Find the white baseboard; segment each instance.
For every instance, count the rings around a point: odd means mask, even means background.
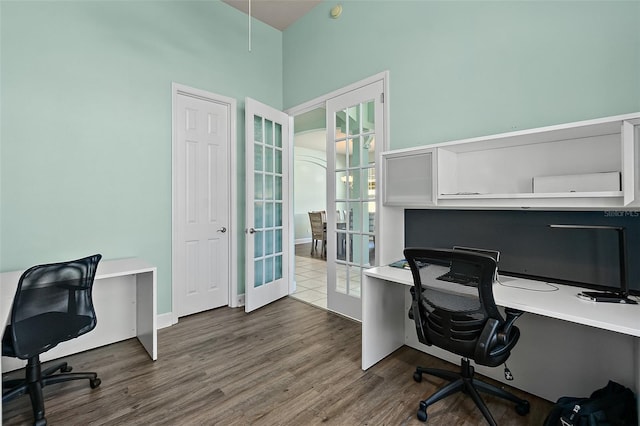
[[[161,329],[164,328],[169,327],[175,324],[178,321],[174,321],[174,317],[172,312],[167,312],[169,313],[159,314],[156,317],[156,318],[157,329]]]
[[[310,238],[299,238],[301,239],[296,239],[294,242],[295,245],[300,244],[311,243],[312,241],[312,239]]]
[[[238,298],[236,306],[233,307],[241,307],[245,306],[245,294],[241,294],[237,296],[239,297]]]
[[[157,325],[157,329],[161,329],[164,328],[169,327],[178,323],[178,318],[174,316],[172,312],[168,312],[170,313],[158,314],[156,317]],[[232,308],[243,307],[245,300],[245,295],[241,293],[238,297],[237,301],[235,305],[228,306]]]

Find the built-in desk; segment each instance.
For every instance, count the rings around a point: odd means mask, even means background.
[[[593,390],[605,386],[609,378],[629,387],[637,393],[640,389],[640,305],[597,303],[581,299],[576,296],[582,289],[576,287],[501,276],[502,284],[494,283],[494,299],[499,306],[517,309],[530,313],[519,318],[516,324],[521,329],[521,337],[507,363],[516,378],[513,382],[506,382],[501,368],[476,367],[477,372],[552,401],[564,395],[588,396]],[[423,345],[418,341],[414,323],[407,315],[411,302],[409,288],[414,284],[409,270],[385,266],[368,269],[364,272],[362,292],[362,369],[366,370],[404,344],[459,365],[460,357],[435,347]],[[406,377],[412,378],[409,370]]]

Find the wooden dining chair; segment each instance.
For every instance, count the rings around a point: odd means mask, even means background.
[[[318,241],[321,241],[321,257],[326,258],[326,211],[312,211],[308,212],[310,221],[312,235],[312,239],[311,252],[312,255],[317,252],[317,245]]]

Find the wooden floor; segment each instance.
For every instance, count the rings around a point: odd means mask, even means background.
[[[315,250],[312,250],[312,243],[301,243],[295,245],[295,255],[298,256],[316,259],[322,260],[326,260],[322,255],[322,251],[321,242],[317,242]]]
[[[415,417],[418,401],[442,385],[441,379],[426,378],[420,383],[413,382],[412,375],[415,364],[457,370],[455,366],[405,346],[364,373],[360,367],[360,324],[290,298],[285,298],[250,314],[245,314],[242,309],[221,308],[181,319],[178,324],[159,331],[159,358],[154,363],[135,339],[82,353],[68,358],[75,371],[97,371],[103,384],[93,391],[85,381],[53,385],[45,388],[46,415],[50,425],[310,425],[318,424],[349,425],[422,425]],[[460,392],[429,408],[429,425],[484,425],[483,418],[470,399]],[[525,417],[517,416],[512,404],[489,396],[485,399],[499,425],[541,425],[551,403],[515,390],[519,396],[529,398],[532,413]],[[31,424],[30,398],[23,396],[3,405],[3,424],[7,426]]]

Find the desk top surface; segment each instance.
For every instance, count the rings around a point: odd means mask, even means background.
[[[501,276],[499,282],[494,283],[494,299],[498,305],[545,316],[635,336],[640,338],[640,305],[595,302],[579,298],[577,294],[586,289],[578,287],[505,276]],[[368,269],[364,272],[367,276],[410,286],[414,285],[410,270],[385,266]]]

